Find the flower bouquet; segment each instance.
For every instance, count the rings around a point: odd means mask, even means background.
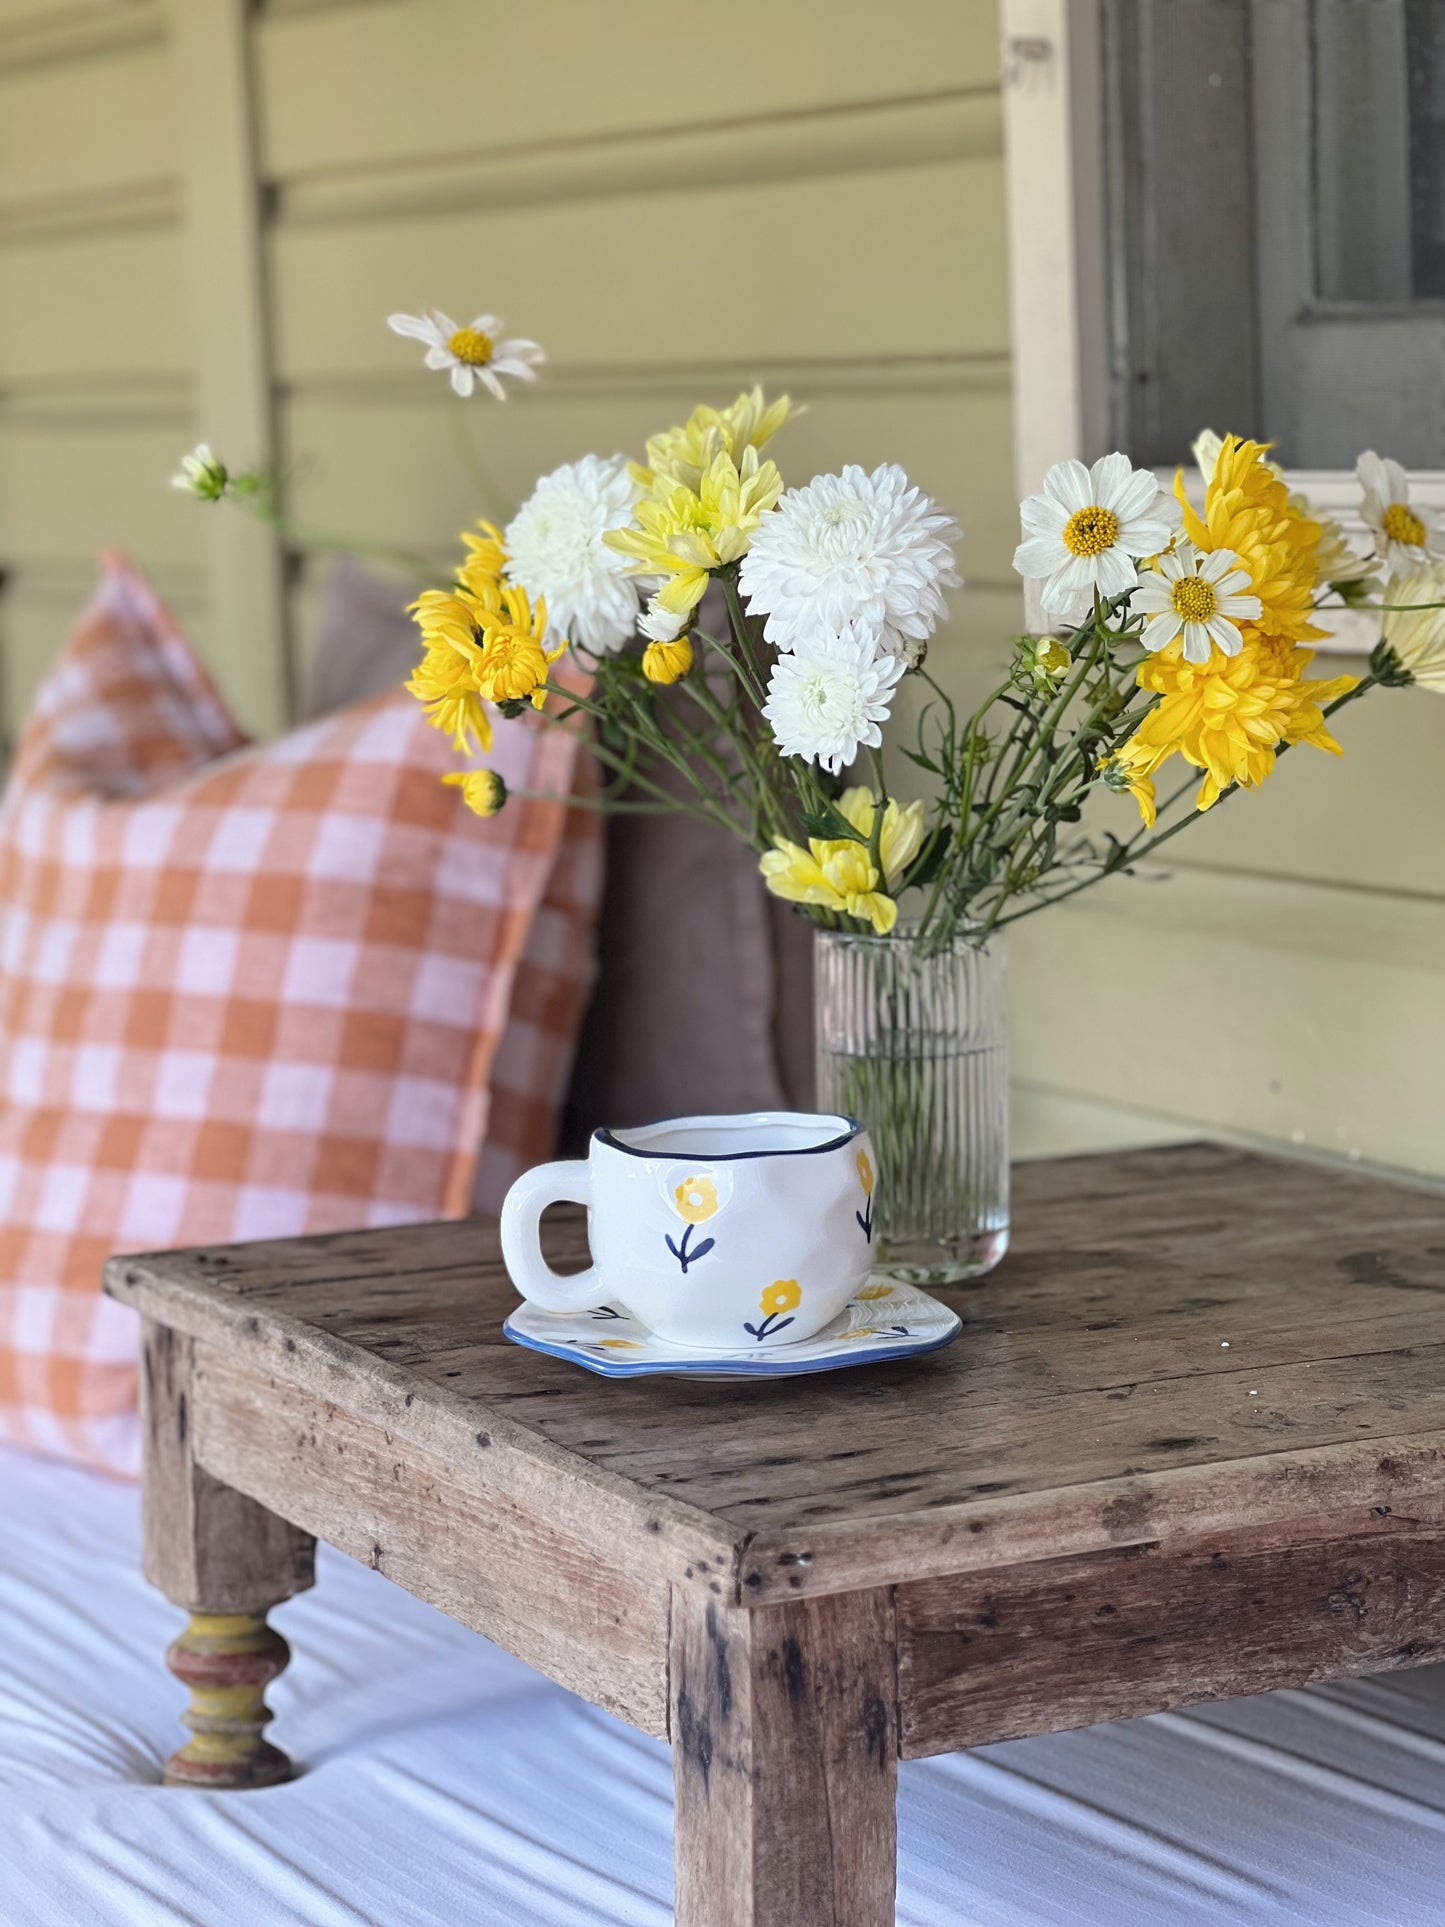
[[[1291,491],[1260,442],[1205,433],[1195,445],[1204,505],[1192,506],[1180,474],[1171,493],[1122,454],[1057,464],[1024,502],[1015,569],[1035,583],[1054,632],[1013,637],[995,687],[966,715],[928,668],[928,644],[955,587],[959,526],[895,465],[845,469],[788,487],[771,451],[796,410],[754,389],[652,436],[641,460],[587,454],[545,476],[507,524],[478,523],[449,581],[416,597],[422,656],[408,687],[471,765],[448,778],[483,816],[505,806],[505,786],[485,765],[494,714],[534,709],[554,725],[584,724],[608,778],[597,801],[607,810],[688,809],[755,848],[765,884],[819,926],[819,1103],[863,1116],[879,1151],[877,1233],[881,1258],[920,1283],[973,1275],[995,1262],[1007,1243],[1007,1146],[1001,933],[1014,922],[1135,867],[1200,815],[1263,782],[1296,744],[1339,753],[1328,719],[1376,686],[1445,686],[1445,548],[1428,513],[1411,505],[1402,469],[1368,452],[1358,466],[1373,552],[1353,553],[1338,525]],[[460,394],[533,376],[542,351],[483,316],[465,329],[437,315],[392,318],[398,332],[420,337]],[[1326,602],[1378,608],[1382,631],[1365,675],[1311,676],[1316,613]],[[208,499],[260,500],[267,491],[199,450],[178,482]],[[883,732],[909,683],[918,691],[886,759]],[[1110,798],[1133,798],[1134,827],[1117,820]],[[1188,774],[1160,797],[1160,775],[1177,763]]]

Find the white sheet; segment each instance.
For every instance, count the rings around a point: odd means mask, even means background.
[[[139,1576],[137,1493],[127,1486],[0,1451],[0,1922],[11,1927],[660,1927],[671,1920],[670,1765],[667,1749],[578,1701],[364,1568],[323,1550],[318,1587],[276,1613],[296,1657],[272,1693],[276,1737],[308,1770],[294,1786],[238,1796],[165,1791],[153,1784],[183,1696],[160,1662],[180,1618]],[[909,1765],[902,1771],[899,1922],[915,1927],[1432,1927],[1445,1920],[1445,1667],[1380,1680],[1270,1696]]]

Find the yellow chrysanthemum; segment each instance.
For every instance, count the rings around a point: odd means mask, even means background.
[[[851,840],[828,841],[810,840],[807,849],[783,839],[775,839],[776,848],[760,857],[760,867],[769,891],[786,900],[818,906],[869,922],[879,936],[889,934],[897,921],[897,904],[878,888],[882,880],[863,845]]]
[[[508,794],[506,783],[498,772],[488,769],[476,769],[471,771],[450,773],[442,777],[443,784],[460,788],[464,803],[477,816],[487,818],[496,815],[504,805]]]
[[[885,887],[892,892],[921,848],[924,836],[924,804],[920,799],[902,807],[891,798],[884,809],[879,852]],[[870,841],[878,807],[874,792],[866,784],[848,788],[838,799],[836,807],[861,836]]]
[[[481,695],[496,704],[528,700],[539,710],[545,702],[548,669],[566,651],[566,641],[549,653],[542,647],[547,627],[546,601],[539,597],[534,606],[521,585],[503,583],[487,601],[477,598],[475,617],[481,640],[480,651],[475,667],[476,686]]]
[[[449,647],[465,658],[475,647],[477,640],[477,600],[469,594],[438,590],[426,590],[407,609],[420,629],[426,647]]]
[[[1144,661],[1136,672],[1140,686],[1156,693],[1160,699],[1118,754],[1131,773],[1130,789],[1176,754],[1206,773],[1195,802],[1200,810],[1208,809],[1231,784],[1255,788],[1272,772],[1279,748],[1304,742],[1338,755],[1342,748],[1327,729],[1321,706],[1357,687],[1357,679],[1346,675],[1325,681],[1309,680],[1305,674],[1313,659],[1312,652],[1285,644],[1249,640],[1239,654],[1228,658],[1215,648],[1207,665],[1186,662],[1178,642]]]
[[[484,752],[492,747],[492,729],[476,683],[475,662],[481,653],[469,637],[461,648],[446,640],[429,646],[405,688],[423,705],[432,724],[444,732],[460,752],[467,753],[475,742]]]
[[[1251,590],[1261,601],[1260,617],[1238,623],[1246,642],[1254,636],[1292,643],[1317,639],[1324,633],[1310,622],[1318,574],[1318,550],[1323,530],[1292,503],[1288,489],[1266,458],[1266,445],[1229,435],[1220,443],[1207,486],[1203,519],[1188,502],[1180,470],[1174,491],[1182,506],[1184,531],[1201,551],[1232,550],[1249,576]]]
[[[693,664],[694,654],[690,638],[685,634],[669,642],[653,641],[646,647],[642,659],[642,668],[646,679],[660,685],[672,685],[689,673]]]
[[[603,539],[609,547],[632,558],[631,574],[666,578],[654,602],[674,615],[687,616],[702,598],[711,571],[742,556],[763,515],[775,505],[782,491],[782,478],[773,462],[760,463],[756,448],[748,444],[738,462],[725,450],[718,451],[696,489],[657,477],[652,494],[639,502],[635,512],[637,527],[607,531]]]
[[[1154,783],[1146,771],[1153,767],[1152,752],[1134,737],[1113,754],[1100,759],[1099,766],[1106,787],[1113,791],[1133,795],[1145,827],[1152,827],[1156,820],[1156,796]]]
[[[457,573],[459,583],[467,590],[479,594],[498,583],[506,564],[507,559],[502,532],[494,525],[485,521],[478,521],[477,532],[463,531],[460,537],[468,552]]]
[[[649,438],[646,446],[647,464],[629,464],[630,472],[645,490],[651,490],[658,478],[698,491],[702,477],[720,453],[725,453],[738,465],[748,447],[760,450],[796,412],[787,395],[768,405],[760,387],[756,387],[739,395],[730,407],[719,410],[706,405],[696,407],[686,423]]]

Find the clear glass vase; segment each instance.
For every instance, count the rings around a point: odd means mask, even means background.
[[[870,1131],[879,1161],[875,1217],[878,1268],[896,1278],[924,1286],[956,1283],[982,1275],[997,1263],[1009,1245],[1009,1196],[1006,948],[998,935],[979,945],[960,937],[937,954],[927,954],[902,926],[887,938],[819,930],[814,941],[818,1108],[858,1116]]]

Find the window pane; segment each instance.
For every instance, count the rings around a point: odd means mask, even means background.
[[[1313,0],[1314,171],[1317,200],[1317,289],[1322,300],[1396,304],[1445,299],[1445,7],[1437,0]]]

